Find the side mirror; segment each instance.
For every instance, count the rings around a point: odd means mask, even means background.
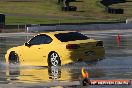
[[[25,46],[30,47],[32,45],[26,42],[25,45]]]

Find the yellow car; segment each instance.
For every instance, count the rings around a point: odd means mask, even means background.
[[[71,31],[55,31],[57,32],[53,32],[41,33],[35,36],[30,40],[24,44],[24,45],[12,48],[8,50],[6,56],[5,54],[6,61],[9,65],[10,63],[24,65],[41,66],[58,66],[72,62],[77,61],[94,61],[100,58],[96,56],[103,56],[105,51],[103,45],[103,41],[92,39],[80,33]]]

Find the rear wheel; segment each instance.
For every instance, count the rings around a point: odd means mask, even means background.
[[[16,51],[12,51],[11,53],[10,51],[9,58],[9,64],[17,64],[15,65],[19,64],[19,57],[17,53],[14,52]]]
[[[61,64],[60,58],[58,54],[56,52],[52,52],[49,54],[48,61],[48,66],[60,66]]]

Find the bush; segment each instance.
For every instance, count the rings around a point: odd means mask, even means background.
[[[68,6],[66,7],[62,7],[62,11],[76,11],[77,9],[77,7],[75,6]]]
[[[113,14],[123,14],[124,12],[124,10],[119,8],[113,8],[107,7],[106,10],[106,12]]]

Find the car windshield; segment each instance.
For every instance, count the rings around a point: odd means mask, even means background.
[[[90,38],[80,33],[76,32],[70,32],[68,33],[63,33],[55,34],[55,37],[61,41],[61,42],[65,42],[79,40],[85,40]]]

